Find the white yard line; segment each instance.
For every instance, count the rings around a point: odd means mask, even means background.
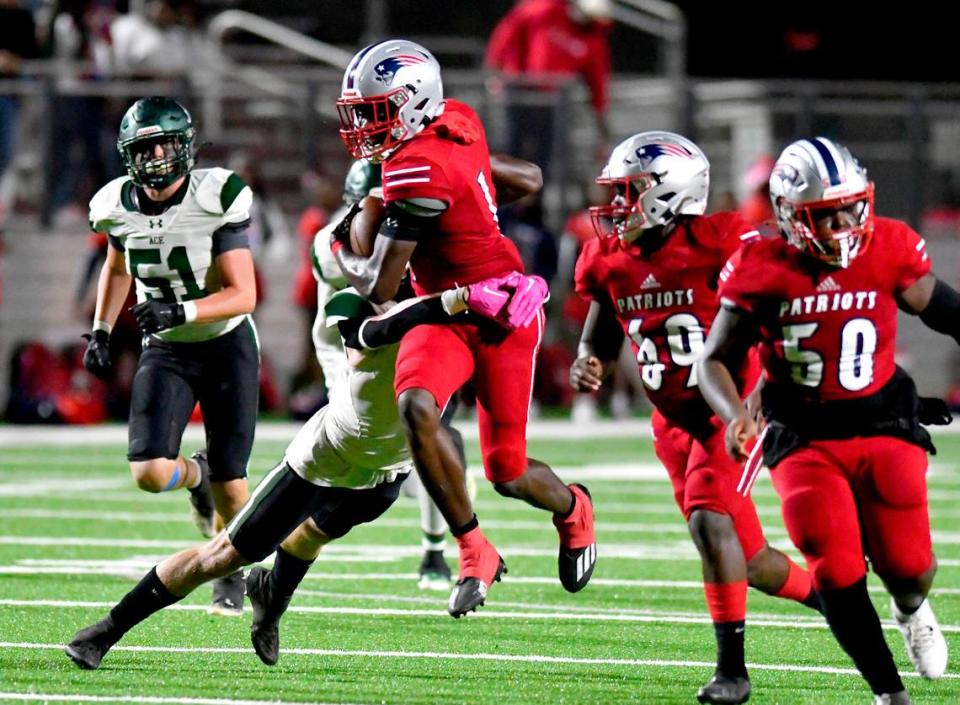
[[[617,666],[693,668],[713,668],[717,665],[712,662],[681,660],[592,658],[565,657],[534,654],[509,654],[430,652],[371,650],[317,649],[284,648],[283,655],[292,655],[374,658],[466,660],[472,661],[543,663],[598,666],[606,665]],[[202,648],[130,646],[113,646],[113,651],[126,651],[138,653],[188,653],[250,654],[250,648],[214,647]],[[767,664],[750,662],[746,665],[749,669],[770,671],[860,676],[856,669],[821,666],[805,666],[786,664]],[[8,648],[50,650],[61,650],[65,645],[36,643],[0,642],[0,649]],[[946,673],[943,679],[960,679],[960,674]],[[900,674],[905,677],[918,677],[916,673],[908,672]]]
[[[137,703],[167,705],[271,705],[287,703],[294,703],[298,705],[333,705],[326,703],[312,703],[301,701],[265,700],[247,700],[187,697],[126,695],[127,694],[108,695],[54,694],[0,692],[0,701],[32,702],[39,701],[44,703],[53,702],[127,703]]]
[[[586,612],[576,613],[565,611],[541,612],[524,609],[508,611],[496,610],[497,605],[492,602],[492,609],[485,608],[468,616],[472,618],[487,620],[535,620],[628,623],[713,625],[709,615],[692,613],[660,613],[653,609],[647,614]],[[300,614],[347,615],[366,618],[387,617],[409,618],[414,617],[436,618],[444,621],[450,618],[441,600],[437,600],[438,609],[415,609],[333,606],[291,606],[287,611]],[[114,607],[113,603],[101,601],[26,600],[0,599],[0,606],[31,608],[82,609],[108,609]],[[750,617],[748,623],[751,628],[762,627],[796,629],[827,630],[826,621],[797,619],[793,614],[766,618]],[[197,604],[175,604],[165,609],[177,611],[198,611],[206,613],[209,605]],[[960,625],[941,624],[941,630],[946,633],[960,633]],[[892,622],[883,622],[883,628],[889,631],[897,631],[898,627]]]

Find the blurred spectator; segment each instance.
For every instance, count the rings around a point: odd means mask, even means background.
[[[195,6],[192,0],[149,0],[145,5],[144,14],[131,13],[119,16],[111,23],[110,31],[112,42],[112,66],[115,71],[141,76],[185,76],[197,67],[197,60],[201,52],[200,39],[196,30],[196,17]]]
[[[341,186],[327,176],[308,171],[302,178],[302,185],[309,204],[300,217],[297,227],[297,235],[300,265],[295,276],[292,298],[302,314],[302,330],[300,336],[302,348],[301,362],[292,382],[292,390],[311,385],[322,379],[322,372],[314,352],[312,328],[317,311],[317,285],[313,274],[312,249],[315,234],[329,222],[329,216],[341,206]]]
[[[247,230],[256,268],[258,304],[262,304],[266,299],[267,292],[260,270],[267,250],[272,248],[277,241],[287,241],[290,236],[286,219],[278,203],[273,199],[256,163],[248,154],[236,153],[230,159],[227,167],[238,174],[253,190],[253,202],[250,210],[251,222]]]
[[[33,16],[28,10],[21,7],[19,0],[0,0],[0,81],[16,78],[19,72],[21,60],[35,58],[39,53]],[[0,89],[0,180],[4,176],[13,157],[18,108],[18,96]],[[4,206],[0,203],[0,227],[6,215]]]
[[[610,49],[607,38],[611,8],[609,0],[521,0],[496,26],[489,42],[486,57],[486,65],[511,80],[507,87],[508,152],[539,164],[546,174],[553,154],[557,87],[578,75],[583,77],[589,88],[601,142],[605,144],[609,136],[605,115],[608,102],[608,83],[611,66]],[[494,90],[499,90],[499,84],[494,82]]]
[[[754,224],[759,224],[774,218],[769,189],[769,178],[776,160],[772,156],[764,154],[757,158],[746,171],[743,177],[743,190],[746,195],[738,210],[745,220]]]
[[[558,256],[555,236],[544,225],[542,204],[539,199],[539,194],[532,194],[501,209],[499,213],[500,231],[517,246],[527,273],[539,275],[549,284],[557,274],[557,260]]]
[[[54,19],[52,32],[53,56],[65,64],[58,74],[57,89],[52,114],[53,143],[49,156],[48,172],[55,176],[51,185],[50,206],[58,221],[86,222],[86,203],[101,183],[118,174],[116,161],[111,162],[113,168],[108,171],[101,134],[104,115],[104,98],[79,93],[85,86],[85,82],[98,77],[108,46],[110,21],[116,13],[112,0],[65,0],[60,5],[61,10]]]

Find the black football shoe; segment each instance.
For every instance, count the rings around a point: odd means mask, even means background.
[[[444,558],[442,550],[426,550],[424,554],[419,569],[419,576],[418,587],[422,590],[439,590],[444,591],[450,589],[451,571]]]
[[[553,521],[559,535],[560,543],[558,558],[558,573],[561,584],[568,592],[576,593],[586,586],[593,574],[597,558],[592,498],[586,487],[578,484],[568,486],[575,497],[575,504],[569,516],[554,515]]]
[[[98,668],[104,656],[120,637],[114,633],[114,625],[109,616],[94,624],[77,632],[73,639],[65,648],[65,652],[76,665],[83,669],[94,670]]]
[[[507,573],[506,565],[494,546],[487,540],[477,527],[471,540],[467,543],[458,542],[460,550],[460,559],[459,578],[452,591],[448,603],[448,612],[453,618],[458,618],[484,604],[489,588],[493,583],[501,580],[501,576]]]
[[[202,535],[207,538],[211,538],[216,534],[215,525],[215,507],[211,490],[209,477],[210,473],[206,449],[202,449],[192,453],[191,458],[197,462],[201,472],[201,482],[196,488],[189,488],[192,519],[195,525]]]
[[[251,641],[256,653],[263,663],[271,666],[277,663],[279,656],[279,622],[289,603],[289,599],[278,597],[274,594],[270,571],[260,566],[254,566],[246,577],[246,590],[253,612],[253,619],[251,625]]]
[[[716,672],[711,679],[697,692],[697,699],[699,703],[708,703],[722,705],[733,705],[748,702],[751,691],[751,685],[748,677],[744,676],[731,678]]]

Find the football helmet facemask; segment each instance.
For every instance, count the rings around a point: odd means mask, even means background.
[[[616,236],[625,241],[632,242],[645,230],[670,224],[678,215],[701,215],[705,212],[709,185],[709,163],[703,152],[691,141],[679,135],[663,131],[640,133],[626,139],[614,148],[596,183],[614,188],[617,193],[609,204],[589,208],[596,233],[602,238]]]
[[[156,96],[137,100],[127,111],[121,121],[117,146],[130,179],[139,186],[160,190],[165,188],[190,172],[195,163],[193,147],[195,132],[189,112],[177,102],[169,98]]]
[[[405,40],[388,40],[368,46],[353,56],[343,77],[341,95],[337,103],[341,126],[340,135],[349,152],[356,158],[382,160],[399,144],[420,132],[428,122],[442,112],[443,94],[439,63],[428,50],[416,43]]]
[[[866,171],[844,146],[826,138],[817,137],[797,141],[789,145],[778,158],[770,178],[770,196],[781,234],[788,243],[834,267],[845,268],[868,249],[874,229],[874,183],[868,179]]]

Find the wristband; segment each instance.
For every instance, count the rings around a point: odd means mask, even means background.
[[[467,310],[468,306],[466,301],[468,289],[465,287],[457,287],[459,288],[445,290],[441,295],[441,301],[444,311],[451,316],[455,315]]]
[[[198,315],[196,302],[189,301],[182,304],[186,324],[187,323],[191,323],[195,321]]]
[[[102,331],[109,335],[111,334],[113,326],[107,322],[102,320],[97,319],[93,321],[92,331]]]

